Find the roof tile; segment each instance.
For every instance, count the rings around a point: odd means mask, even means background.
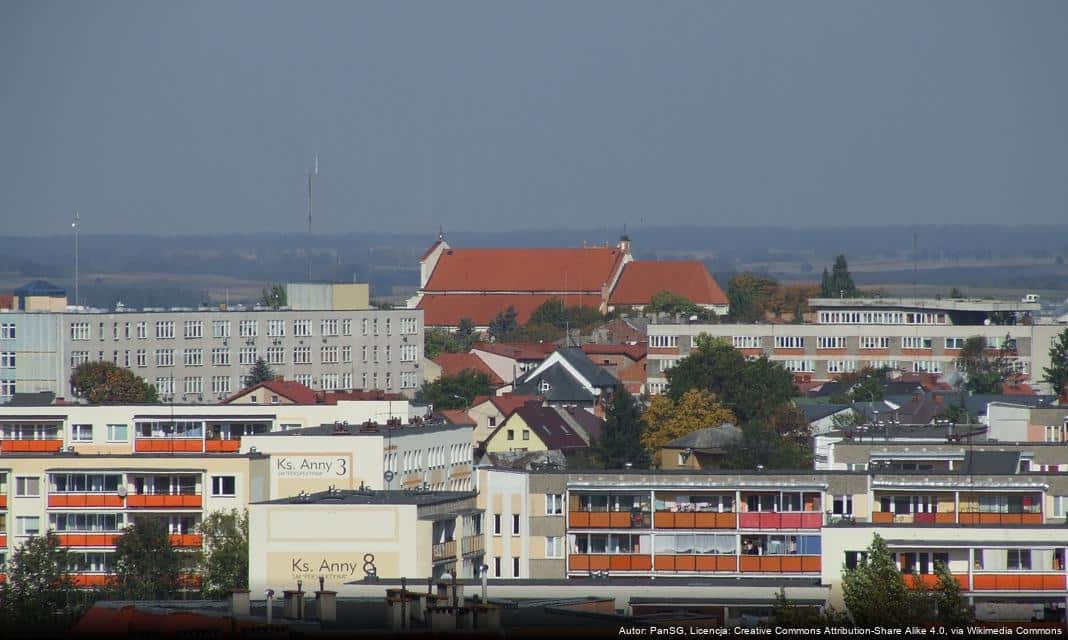
[[[704,305],[728,305],[728,299],[718,284],[700,261],[634,261],[626,265],[620,278],[609,298],[609,305],[646,305],[656,293],[666,289],[685,297],[695,304]]]

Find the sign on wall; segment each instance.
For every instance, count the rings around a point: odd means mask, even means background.
[[[313,480],[348,480],[351,476],[351,458],[347,456],[314,456],[298,455],[296,456],[282,456],[274,457],[272,462],[275,475],[279,478],[287,478]]]

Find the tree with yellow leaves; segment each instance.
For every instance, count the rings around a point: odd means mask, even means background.
[[[695,388],[684,393],[677,403],[668,396],[662,395],[654,397],[642,417],[643,427],[641,439],[643,446],[650,452],[655,464],[659,466],[659,449],[669,442],[690,433],[707,427],[718,426],[724,423],[735,423],[736,419],[734,414],[717,400],[716,395],[707,390]]]

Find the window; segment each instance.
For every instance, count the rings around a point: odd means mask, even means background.
[[[493,514],[493,535],[497,536],[501,536],[501,514]]]
[[[213,338],[229,338],[231,334],[230,321],[228,320],[213,320],[212,323]]]
[[[85,363],[89,361],[89,352],[85,351],[71,351],[70,362],[72,368],[75,368],[79,365]]]
[[[144,349],[138,349],[136,352],[136,367],[147,367],[147,351]]]
[[[546,558],[563,558],[562,538],[558,536],[551,536],[546,538],[546,543],[545,552]]]
[[[14,380],[4,380],[0,382],[0,396],[14,396],[16,384]]]
[[[649,348],[674,348],[678,346],[678,342],[679,336],[675,335],[649,335]]]
[[[853,495],[840,495],[838,496],[833,496],[832,503],[832,512],[834,515],[845,516],[851,516],[853,513]]]
[[[509,429],[507,430],[506,431],[506,440],[511,441],[515,439],[515,433],[514,429]]]
[[[337,346],[323,346],[321,349],[321,362],[324,364],[336,364],[339,360],[339,351]]]
[[[847,373],[856,371],[856,360],[829,360],[827,363],[827,373],[831,374],[834,373]]]
[[[70,324],[70,336],[71,340],[82,341],[90,339],[90,324],[87,322],[75,322]]]
[[[136,326],[137,339],[147,339],[148,332],[147,329],[148,321],[139,321]]]
[[[78,473],[55,473],[50,475],[51,486],[50,491],[54,493],[109,493],[117,491],[121,483],[122,474],[108,474],[98,473],[94,474]]]
[[[311,330],[311,320],[303,320],[293,320],[293,335],[297,337],[309,337],[312,335]]]
[[[239,337],[256,337],[258,334],[258,322],[255,320],[241,320],[239,323]]]
[[[128,442],[128,425],[124,424],[107,424],[107,442]]]
[[[817,339],[817,349],[846,349],[846,337],[842,336],[819,336]]]
[[[92,428],[92,424],[75,424],[71,426],[71,440],[77,442],[91,442],[93,439]]]
[[[918,373],[939,373],[943,372],[943,363],[939,361],[914,361],[912,364],[912,371]]]
[[[341,361],[345,363],[352,363],[352,349],[351,345],[345,345],[340,348],[341,357]]]
[[[157,377],[155,381],[155,385],[158,393],[162,395],[170,395],[174,393],[174,377]]]
[[[785,360],[784,361],[780,361],[784,369],[792,373],[815,372],[814,360]]]
[[[157,367],[173,366],[174,362],[174,349],[155,349],[155,363]]]
[[[563,494],[546,494],[546,515],[561,515],[563,507]]]
[[[0,368],[7,369],[16,369],[16,352],[0,352]]]
[[[401,389],[414,389],[417,385],[416,372],[401,372],[400,375]]]
[[[294,347],[293,352],[293,364],[311,364],[311,347]]]
[[[873,350],[888,349],[889,347],[890,338],[885,336],[862,336],[860,339],[860,350]]]
[[[962,349],[964,345],[965,338],[959,337],[946,337],[944,345],[946,349]]]
[[[38,497],[40,494],[40,481],[39,477],[33,476],[16,477],[16,497]]]
[[[501,558],[497,555],[494,559],[494,577],[501,578]]]
[[[1052,516],[1058,518],[1062,518],[1066,517],[1066,511],[1068,511],[1068,496],[1053,496],[1053,509]]]
[[[385,345],[385,362],[389,364],[392,360],[392,350],[391,345]]]
[[[413,317],[404,317],[400,319],[400,335],[409,335],[417,333],[417,318]]]
[[[512,561],[513,559],[512,566],[512,576],[516,578],[520,577],[520,557],[513,556]]]
[[[175,323],[172,321],[157,321],[155,326],[157,339],[173,339],[175,335]]]
[[[203,393],[203,388],[202,377],[186,377],[184,380],[184,392],[188,394],[199,394]]]
[[[14,323],[0,323],[0,339],[16,339],[16,327]]]
[[[800,349],[805,347],[805,339],[801,336],[775,336],[775,348],[783,348]]]
[[[341,333],[346,336],[352,336],[352,321],[349,317],[341,321]]]
[[[339,389],[339,375],[335,373],[323,373],[321,380],[321,389],[328,391]]]
[[[758,336],[732,336],[732,345],[737,349],[756,349],[762,347],[762,339]]]
[[[198,320],[188,320],[184,322],[184,337],[188,339],[193,338],[203,338],[203,322]]]
[[[267,358],[266,359],[268,364],[285,364],[285,351],[284,347],[277,346],[267,347],[266,354]]]
[[[309,374],[297,374],[294,376],[294,380],[299,383],[309,387],[312,385],[312,376]]]
[[[338,321],[335,319],[324,319],[320,321],[321,335],[324,336],[334,336],[338,335]]]
[[[231,392],[231,378],[228,376],[212,376],[212,393],[219,394],[226,394]]]
[[[127,368],[131,367],[130,366],[130,351],[125,349],[124,354],[124,366]]]
[[[1027,549],[1009,549],[1007,553],[1007,569],[1012,570],[1031,570],[1031,551]]]
[[[230,366],[230,351],[226,348],[212,348],[212,366]]]
[[[218,496],[231,497],[236,495],[236,480],[235,476],[212,476],[212,496]]]
[[[40,534],[40,520],[39,516],[20,516],[16,518],[17,528],[16,530],[18,535],[27,536],[35,536]]]
[[[361,329],[362,335],[367,336],[368,334],[368,319],[364,317],[361,321]]]
[[[902,349],[932,349],[932,339],[923,337],[913,336],[906,336],[902,338]]]
[[[267,337],[285,337],[285,320],[278,319],[267,320]]]
[[[377,345],[372,346],[372,359],[374,363],[378,363],[379,362],[379,358],[378,353],[379,350]]]
[[[376,318],[372,318],[372,331],[373,335],[379,335],[378,320],[377,316]]]
[[[254,365],[257,359],[257,350],[256,346],[245,346],[240,348],[239,353],[239,365]]]
[[[512,535],[516,536],[520,534],[520,514],[512,514]]]
[[[198,348],[194,349],[185,349],[183,353],[183,361],[186,366],[202,366],[203,362],[203,350]]]
[[[400,362],[415,362],[418,358],[418,345],[412,344],[404,344],[400,346]]]

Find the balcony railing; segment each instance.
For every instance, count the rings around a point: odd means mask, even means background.
[[[53,508],[84,507],[122,508],[124,504],[123,498],[113,493],[49,493],[48,498],[48,507]]]
[[[821,555],[740,555],[739,560],[739,570],[743,573],[818,573],[821,569]]]
[[[1066,586],[1066,578],[1063,572],[1055,573],[1000,573],[996,574],[980,573],[973,575],[972,591],[1048,591],[1052,590],[1063,591]]]
[[[432,548],[432,561],[437,561],[455,559],[456,555],[456,541],[453,540],[443,542],[434,544]]]
[[[463,556],[482,554],[484,551],[484,537],[480,534],[465,536],[461,539],[461,552]]]
[[[610,528],[647,529],[651,527],[652,517],[650,513],[642,511],[606,512],[571,511],[569,515],[569,526],[575,528]]]
[[[112,581],[113,575],[105,573],[84,573],[72,575],[71,578],[75,586],[82,588],[101,587],[108,586]]]
[[[57,536],[60,544],[64,546],[73,547],[95,547],[114,546],[122,534],[119,532],[81,532],[77,533],[58,533]]]
[[[678,572],[728,572],[733,573],[738,571],[738,558],[734,555],[656,555],[654,564],[657,571]]]
[[[129,508],[199,508],[202,504],[202,495],[198,494],[136,494],[127,496],[125,505]]]
[[[216,439],[214,440],[207,440],[204,444],[204,451],[211,453],[234,453],[240,451],[240,440],[224,440]]]
[[[5,453],[56,453],[62,448],[63,440],[58,439],[18,440],[0,440],[0,452]]]
[[[569,556],[568,565],[570,571],[622,571],[631,572],[638,571],[647,572],[652,570],[652,556],[639,554],[573,554]]]
[[[171,546],[174,547],[190,548],[197,547],[201,547],[203,543],[203,536],[200,534],[171,534],[169,537]]]
[[[169,453],[200,452],[204,452],[204,439],[199,438],[136,438],[134,450],[139,453]]]
[[[5,494],[0,494],[0,509],[6,509],[7,507],[8,500],[8,496]]]
[[[993,513],[971,512],[962,512],[958,515],[960,524],[975,525],[1018,525],[1025,524],[1027,525],[1043,523],[1043,516],[1041,512],[1019,513]]]
[[[730,512],[723,513],[713,512],[682,512],[656,511],[654,522],[656,528],[677,529],[705,529],[709,528],[724,529],[733,529],[737,527],[737,514]]]
[[[927,588],[936,588],[939,583],[939,579],[937,575],[931,574],[919,574],[919,584]],[[967,590],[969,589],[968,575],[960,576],[955,575],[953,576],[962,589]],[[907,587],[912,588],[916,588],[916,583],[915,576],[908,574],[903,574],[903,578]]]
[[[890,512],[877,511],[872,513],[872,522],[876,524],[954,524],[956,521],[956,512],[952,511],[942,511],[934,513],[907,513],[897,514]]]
[[[785,512],[781,513],[769,512],[749,512],[739,514],[739,528],[744,529],[819,529],[823,523],[823,514],[819,512]]]

